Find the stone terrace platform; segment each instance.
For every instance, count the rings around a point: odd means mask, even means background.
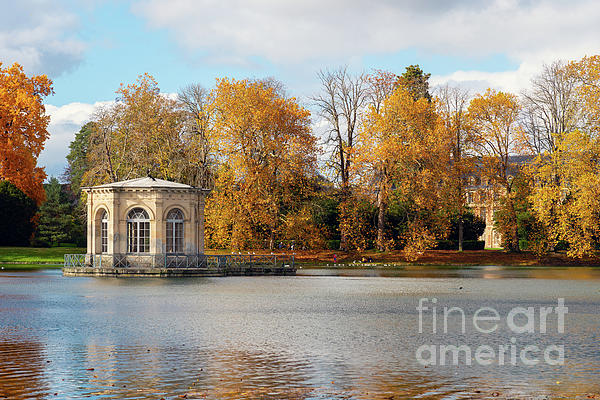
[[[121,254],[109,255],[74,254],[67,254],[64,259],[63,276],[109,276],[166,277],[207,277],[230,276],[277,275],[296,275],[296,268],[294,264],[294,256],[282,255],[173,255],[158,254],[138,255]]]

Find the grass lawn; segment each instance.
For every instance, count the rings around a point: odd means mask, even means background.
[[[63,267],[63,264],[0,264],[0,272],[11,271],[32,271],[42,269],[59,269]]]
[[[18,266],[25,266],[29,264],[62,264],[64,260],[64,254],[79,254],[87,252],[85,248],[65,247],[42,248],[24,247],[0,247],[0,265],[3,265],[6,270],[9,264],[18,264]]]

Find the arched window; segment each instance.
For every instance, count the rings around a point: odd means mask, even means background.
[[[102,215],[101,218],[101,252],[103,253],[107,253],[108,251],[108,214],[106,210],[104,210]]]
[[[184,228],[184,217],[182,211],[176,208],[169,211],[167,215],[166,234],[166,253],[183,253]]]
[[[149,217],[146,211],[141,208],[134,208],[128,213],[127,217],[128,253],[145,253],[150,251],[150,226]]]

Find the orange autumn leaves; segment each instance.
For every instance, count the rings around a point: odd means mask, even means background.
[[[44,169],[37,166],[37,160],[49,135],[47,128],[50,119],[45,113],[43,98],[53,93],[51,80],[44,75],[28,77],[18,63],[4,69],[0,62],[0,180],[7,180],[11,182],[39,205],[45,198],[44,190],[42,184],[46,176]]]

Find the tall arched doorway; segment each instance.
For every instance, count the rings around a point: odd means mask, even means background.
[[[150,250],[150,220],[147,212],[142,208],[137,207],[130,211],[127,216],[127,253],[148,253]]]

